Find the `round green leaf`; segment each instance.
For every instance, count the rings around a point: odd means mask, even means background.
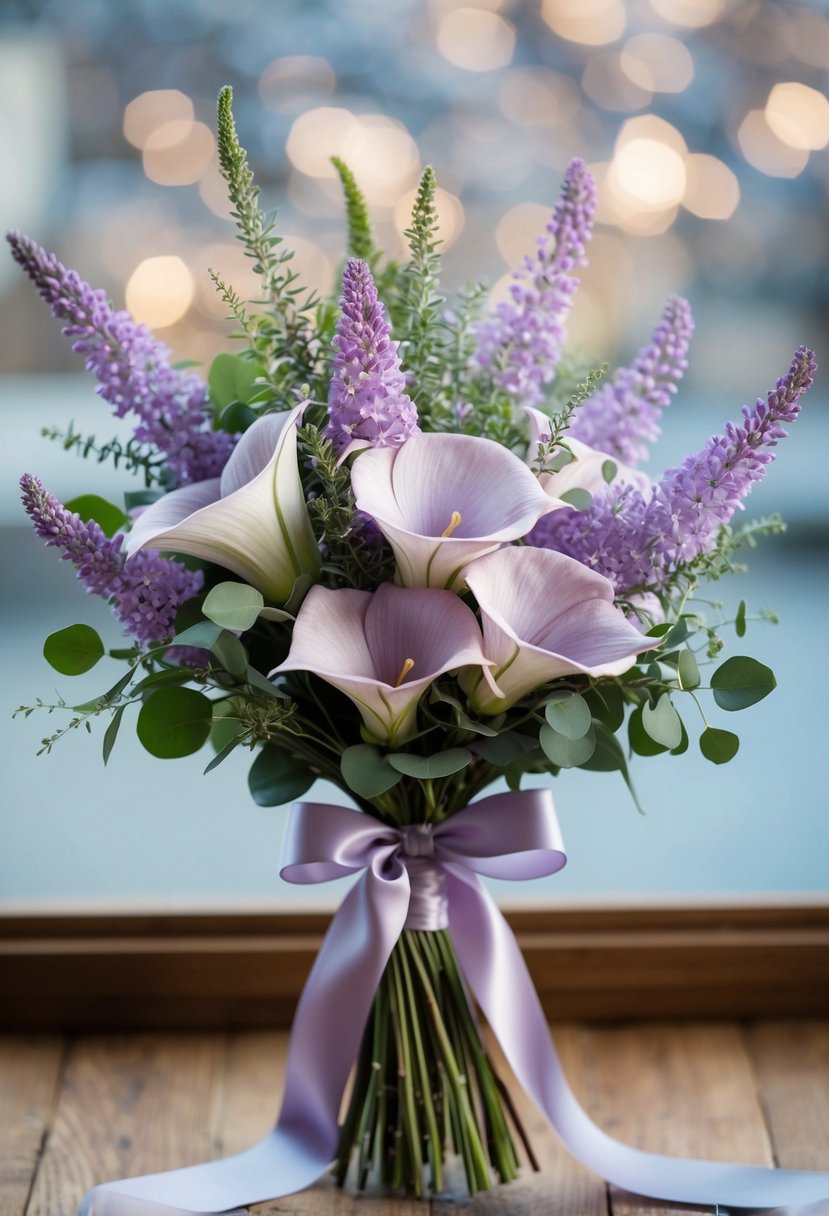
[[[222,353],[214,358],[208,373],[208,382],[211,399],[220,410],[237,401],[247,403],[255,394],[254,382],[259,374],[259,369],[255,364],[241,356]]]
[[[601,469],[602,479],[609,484],[614,480],[618,469],[616,462],[610,459],[608,459],[603,462]]]
[[[697,662],[694,653],[686,648],[679,652],[677,667],[680,685],[683,690],[692,690],[698,687],[700,683],[700,675]]]
[[[265,745],[251,767],[248,777],[249,790],[257,805],[268,807],[285,805],[302,796],[313,784],[314,778],[306,763],[290,756],[281,749],[271,745]]]
[[[590,759],[595,749],[595,737],[592,729],[585,735],[577,739],[572,739],[545,724],[540,727],[539,742],[545,754],[552,764],[559,768],[571,768],[580,766]]]
[[[623,693],[618,684],[607,682],[603,683],[590,689],[586,696],[593,718],[598,720],[608,727],[611,732],[617,731],[624,721],[625,711],[625,702]]]
[[[584,698],[576,693],[564,692],[552,695],[545,707],[546,722],[558,733],[571,740],[581,739],[587,734],[591,727],[592,718],[590,708]]]
[[[67,627],[48,636],[44,642],[43,651],[44,658],[55,670],[65,675],[80,675],[91,669],[106,652],[103,643],[97,632],[90,626],[79,623]]]
[[[580,488],[572,488],[561,495],[561,501],[565,502],[579,512],[589,510],[593,502],[593,497],[590,492]]]
[[[738,736],[729,731],[708,727],[703,732],[699,740],[700,749],[704,757],[716,764],[728,763],[736,754],[739,748],[739,740]]]
[[[628,722],[628,737],[631,749],[635,754],[643,756],[652,756],[661,754],[667,751],[667,747],[653,740],[645,729],[642,719],[642,707],[638,706],[632,713]]]
[[[244,677],[248,670],[248,656],[245,647],[233,633],[224,629],[210,646],[211,652],[224,669],[231,675],[240,679]]]
[[[397,784],[402,778],[402,773],[393,768],[386,757],[378,748],[367,744],[359,744],[346,749],[341,758],[341,770],[348,787],[359,795],[369,799],[379,796]]]
[[[738,637],[742,638],[746,632],[746,612],[747,608],[745,600],[741,600],[736,613],[735,622],[735,631]]]
[[[211,701],[201,693],[195,690],[177,687],[166,687],[152,694],[143,704],[138,717],[136,730],[139,738],[146,750],[158,758],[178,758],[197,752],[209,737],[211,727],[213,707]]]
[[[93,521],[99,525],[107,537],[111,537],[129,521],[127,515],[117,507],[98,495],[91,494],[76,497],[65,504],[67,510],[75,512],[86,522]]]
[[[212,588],[205,599],[202,608],[203,615],[226,630],[245,631],[255,623],[264,605],[264,598],[257,589],[246,584],[234,581],[224,581]]]
[[[642,724],[648,735],[656,742],[669,749],[679,746],[682,738],[682,724],[678,714],[673,706],[668,692],[663,692],[653,708],[646,702],[642,708]]]
[[[394,753],[388,756],[389,763],[397,772],[422,780],[427,780],[445,777],[463,769],[472,759],[471,753],[465,748],[451,748],[428,757],[423,757],[406,753]]]
[[[776,687],[776,679],[771,669],[753,658],[745,656],[734,656],[723,663],[714,673],[711,679],[714,699],[718,706],[724,710],[733,711],[741,710],[760,701]]]

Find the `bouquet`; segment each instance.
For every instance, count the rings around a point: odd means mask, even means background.
[[[738,736],[708,721],[709,703],[728,713],[752,705],[774,689],[773,672],[747,655],[718,660],[725,624],[743,638],[745,604],[732,622],[709,622],[694,595],[700,582],[734,571],[739,548],[783,527],[776,517],[736,528],[732,521],[798,412],[816,365],[804,346],[774,388],[682,463],[654,480],[640,468],[684,369],[693,326],[688,302],[673,297],[634,362],[609,374],[565,350],[565,324],[592,230],[596,188],[582,160],[572,160],[547,228],[513,275],[509,297],[488,313],[484,285],[472,284],[449,305],[441,293],[434,174],[425,170],[415,199],[403,265],[382,257],[359,186],[346,165],[335,160],[345,194],[349,239],[339,302],[317,298],[301,284],[259,195],[234,123],[229,88],[218,100],[219,153],[239,238],[261,281],[261,298],[246,302],[215,272],[210,272],[233,322],[240,353],[218,355],[206,378],[170,363],[167,348],[32,240],[10,233],[12,253],[60,320],[115,413],[135,420],[134,441],[105,444],[69,432],[62,441],[92,457],[115,459],[136,478],[122,508],[90,496],[63,505],[30,473],[22,478],[23,503],[39,536],[75,566],[85,590],[108,600],[128,639],[107,653],[125,668],[100,696],[84,704],[23,706],[20,713],[67,708],[71,718],[42,747],[102,717],[105,762],[126,717],[150,754],[173,759],[213,743],[209,772],[239,747],[251,750],[250,793],[261,806],[278,806],[302,797],[318,777],[340,786],[357,809],[301,804],[291,820],[284,877],[305,883],[365,870],[334,924],[298,1009],[281,1129],[321,1168],[334,1157],[336,1178],[362,1188],[375,1173],[391,1189],[417,1195],[444,1190],[447,1157],[460,1157],[469,1193],[516,1177],[523,1130],[484,1044],[471,988],[529,1088],[538,1054],[523,1059],[534,1034],[510,1002],[532,1000],[519,957],[474,873],[527,878],[559,869],[565,859],[547,791],[521,789],[526,774],[617,770],[632,791],[628,755],[681,754],[694,734],[705,757],[719,765],[736,755]],[[108,652],[95,630],[77,623],[46,638],[44,656],[63,675],[86,672]],[[161,1202],[200,1211],[240,1202],[235,1191],[220,1205],[209,1189],[199,1201],[162,1194]],[[635,1190],[643,1179],[606,1166],[564,1129],[577,1152]],[[354,1082],[340,1129],[336,1113],[357,1045]],[[245,1202],[278,1193],[257,1180]],[[507,790],[478,800],[499,779]]]

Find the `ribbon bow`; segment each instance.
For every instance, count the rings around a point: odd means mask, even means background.
[[[597,1128],[580,1107],[566,1082],[529,972],[511,930],[476,875],[520,880],[556,873],[566,861],[550,792],[534,790],[487,797],[438,825],[395,828],[350,808],[310,803],[296,804],[288,823],[282,878],[294,883],[316,883],[363,871],[332,921],[298,1003],[288,1054],[283,1106],[275,1129],[251,1149],[220,1161],[98,1186],[84,1198],[80,1216],[159,1216],[149,1203],[180,1213],[218,1214],[306,1189],[326,1171],[335,1154],[340,1102],[379,981],[396,942],[405,927],[449,928],[461,969],[519,1081],[574,1155],[587,1166],[626,1191],[669,1202],[759,1210],[780,1209],[815,1216],[829,1215],[829,1174],[676,1159],[629,1148]]]

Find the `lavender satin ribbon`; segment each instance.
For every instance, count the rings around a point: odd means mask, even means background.
[[[391,828],[365,814],[343,807],[306,803],[295,805],[289,820],[282,877],[293,883],[316,883],[363,871],[328,930],[299,1001],[288,1051],[283,1106],[275,1129],[248,1151],[215,1162],[102,1185],[86,1194],[80,1216],[165,1216],[226,1212],[303,1190],[325,1173],[335,1153],[340,1102],[382,972],[404,927],[450,928],[461,968],[519,1081],[575,1156],[601,1176],[630,1192],[673,1203],[719,1206],[722,1213],[736,1209],[803,1216],[829,1216],[829,1173],[769,1169],[666,1157],[626,1147],[594,1125],[577,1102],[564,1077],[537,994],[512,932],[476,875],[524,880],[557,872],[566,862],[550,792],[537,790],[488,797],[433,828]]]

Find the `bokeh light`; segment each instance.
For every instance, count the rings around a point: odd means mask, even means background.
[[[626,11],[622,0],[543,0],[541,16],[552,31],[563,39],[589,46],[602,46],[614,42],[623,34],[626,24]]]
[[[544,231],[551,218],[552,207],[529,201],[512,206],[500,219],[495,230],[495,240],[499,253],[507,265],[512,268],[517,267],[524,256],[533,254],[537,239]]]
[[[186,314],[194,299],[195,286],[192,274],[183,260],[177,256],[157,256],[144,259],[133,271],[126,285],[126,306],[135,319],[155,329],[161,329],[174,324]]]
[[[771,128],[763,110],[753,109],[747,114],[740,125],[737,134],[738,144],[747,162],[768,176],[787,178],[797,177],[805,168],[810,154],[804,149],[796,148],[780,139]]]
[[[722,161],[713,155],[694,153],[685,157],[686,185],[682,203],[685,208],[698,217],[710,220],[727,220],[732,216],[740,201],[740,190],[737,175]]]
[[[165,124],[180,122],[191,123],[194,118],[194,108],[192,100],[181,91],[172,89],[146,91],[131,100],[125,108],[123,120],[123,132],[126,139],[136,148],[144,149],[150,136]]]
[[[484,9],[468,7],[458,7],[439,15],[436,33],[437,46],[441,54],[451,63],[458,67],[472,71],[489,71],[507,66],[513,58],[516,38],[513,26],[497,13]]]
[[[274,60],[262,71],[258,83],[258,92],[264,107],[281,113],[298,113],[331,97],[336,87],[336,74],[330,63],[323,57],[307,55],[282,56]]]
[[[569,77],[545,68],[516,68],[507,72],[499,85],[498,104],[504,115],[515,122],[529,127],[540,126],[556,126],[567,122],[575,116],[582,104],[577,85]]]
[[[660,33],[643,33],[630,38],[622,49],[620,56],[620,67],[628,79],[641,88],[652,92],[669,93],[683,92],[694,79],[694,64],[692,55],[686,46],[676,38]]]
[[[692,29],[702,28],[716,22],[725,12],[725,0],[650,0],[650,5],[659,16],[676,25]]]
[[[824,149],[829,142],[829,101],[823,93],[800,82],[791,81],[776,84],[771,91],[764,110],[766,122],[777,137],[792,148],[810,151]]]
[[[291,163],[306,175],[333,182],[336,178],[336,171],[331,163],[331,155],[338,155],[349,165],[367,199],[376,205],[392,207],[417,178],[420,162],[417,146],[403,124],[382,114],[356,115],[345,109],[334,107],[317,107],[301,115],[294,123],[289,134],[286,150]]]
[[[144,145],[142,159],[144,171],[150,180],[165,186],[181,186],[195,183],[202,177],[214,159],[215,143],[212,131],[203,123],[184,120],[174,120],[160,125],[150,132]]]

